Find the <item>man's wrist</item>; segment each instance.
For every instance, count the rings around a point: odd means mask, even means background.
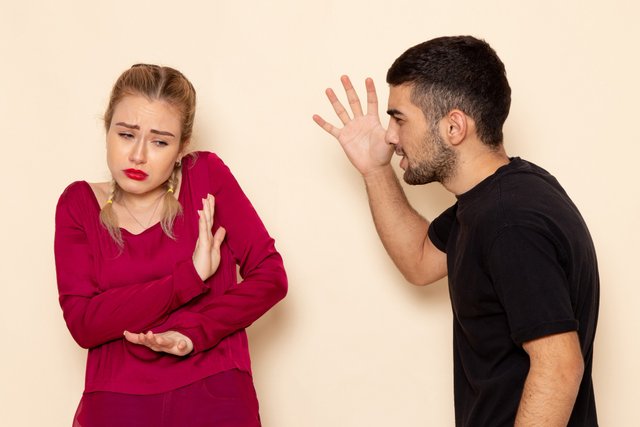
[[[367,172],[362,173],[362,177],[363,177],[366,183],[372,183],[381,180],[386,180],[390,176],[395,176],[395,173],[389,162],[388,164],[369,169]]]

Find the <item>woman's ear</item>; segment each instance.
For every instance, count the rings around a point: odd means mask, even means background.
[[[188,148],[190,143],[190,139],[188,139],[183,142],[182,141],[180,152],[179,150],[178,156],[176,162],[178,164],[180,164],[184,155],[188,152]]]

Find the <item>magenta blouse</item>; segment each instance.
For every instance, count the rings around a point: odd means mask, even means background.
[[[174,223],[175,241],[166,236],[158,223],[137,236],[121,228],[125,249],[119,249],[99,220],[100,207],[88,183],[81,181],[70,184],[60,197],[56,213],[55,254],[59,299],[66,323],[73,337],[80,346],[89,349],[86,371],[85,392],[106,391],[136,394],[150,394],[169,391],[219,372],[235,368],[251,373],[246,328],[286,295],[287,280],[281,257],[258,215],[225,164],[214,153],[200,152],[183,159],[181,188],[178,196],[184,212]],[[221,263],[215,274],[204,282],[198,276],[191,260],[198,234],[198,210],[202,208],[202,199],[209,193],[215,196],[214,232],[221,225],[228,231],[221,249]],[[194,351],[184,358],[155,352],[143,346],[131,344],[122,337],[125,330],[136,332],[176,330],[191,338],[194,344]],[[243,280],[238,284],[236,264]]]

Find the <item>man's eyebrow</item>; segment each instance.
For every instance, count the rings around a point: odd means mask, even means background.
[[[134,130],[138,130],[141,128],[137,125],[130,124],[123,122],[119,122],[115,124],[130,129]],[[150,132],[159,135],[174,137],[175,139],[175,135],[167,131],[163,131],[154,129],[151,129]]]
[[[389,109],[388,111],[387,109],[387,114],[390,116],[395,117],[400,115],[403,116],[405,115],[400,111],[396,109]]]

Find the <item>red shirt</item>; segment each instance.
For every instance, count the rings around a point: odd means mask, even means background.
[[[287,281],[281,257],[253,207],[224,163],[213,153],[201,152],[184,158],[179,199],[184,211],[174,223],[175,241],[166,236],[158,223],[137,236],[121,229],[125,249],[119,249],[99,220],[100,207],[88,183],[83,181],[71,183],[60,197],[56,213],[55,252],[59,299],[68,328],[79,345],[89,349],[86,372],[85,391],[107,391],[137,394],[150,394],[168,391],[225,370],[236,368],[250,373],[250,360],[245,329],[286,295]],[[192,256],[198,234],[198,210],[208,192],[215,197],[214,231],[221,225],[228,231],[221,249],[221,265],[213,276],[202,283],[193,265]],[[155,352],[146,347],[129,343],[123,337],[124,330],[135,332],[175,330],[191,338],[194,344],[193,352],[184,357]],[[237,283],[237,264],[243,280]]]

